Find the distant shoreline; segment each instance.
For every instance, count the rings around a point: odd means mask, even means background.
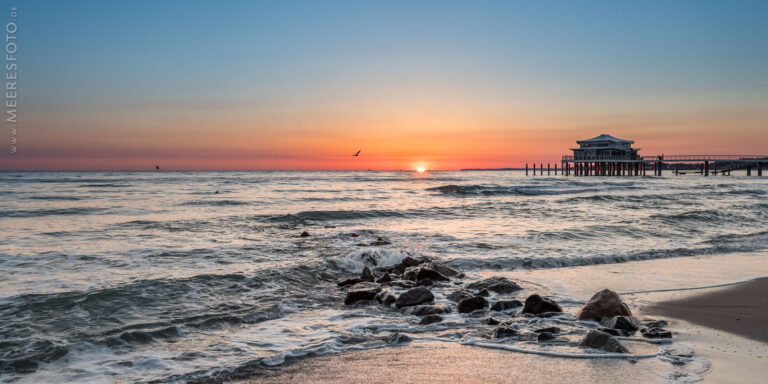
[[[464,169],[460,169],[460,171],[513,171],[511,170],[517,171],[521,171],[526,169],[524,168],[466,168]]]

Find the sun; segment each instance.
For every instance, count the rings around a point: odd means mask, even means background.
[[[425,168],[423,167],[418,167],[417,170],[418,173],[423,173],[425,172]]]

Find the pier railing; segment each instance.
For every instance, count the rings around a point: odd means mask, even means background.
[[[667,155],[645,156],[632,157],[626,156],[608,156],[586,157],[579,157],[575,158],[571,155],[564,155],[561,160],[565,162],[582,161],[591,161],[602,162],[619,161],[624,162],[629,161],[648,162],[652,161],[675,162],[683,162],[688,161],[692,162],[715,161],[759,161],[761,162],[768,161],[768,155]]]
[[[633,157],[627,156],[599,156],[591,157],[587,156],[581,157],[581,156],[574,159],[574,156],[570,155],[565,155],[561,157],[563,161],[615,161],[642,161],[643,159],[638,156]]]
[[[655,156],[642,156],[643,160],[679,161],[745,161],[764,160],[768,160],[768,155],[671,155],[669,156],[661,155]]]

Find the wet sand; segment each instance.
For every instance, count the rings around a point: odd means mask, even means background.
[[[659,383],[666,382],[663,377],[654,372],[648,359],[633,360],[621,359],[576,359],[549,357],[468,346],[452,343],[430,342],[417,342],[404,346],[349,352],[306,359],[272,370],[263,371],[239,383],[389,383],[596,383]]]
[[[661,302],[646,308],[646,312],[665,317],[672,317],[719,330],[741,335],[750,339],[768,343],[768,278],[761,278],[752,281],[731,286],[712,290],[685,298],[671,301]]]

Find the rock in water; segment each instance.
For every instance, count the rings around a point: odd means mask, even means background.
[[[375,279],[375,277],[371,271],[368,267],[364,267],[361,274],[360,280],[362,281],[369,282],[373,282]]]
[[[412,267],[409,268],[404,271],[403,275],[403,279],[413,281],[417,281],[418,270]]]
[[[604,350],[608,352],[619,353],[627,353],[629,352],[616,338],[609,334],[601,331],[591,330],[579,344],[581,346]]]
[[[491,308],[492,311],[502,311],[514,308],[522,307],[523,303],[518,300],[501,300],[496,302],[495,302]]]
[[[464,299],[460,301],[458,305],[458,309],[459,313],[468,313],[477,310],[486,308],[489,304],[487,300],[482,297],[478,296],[473,297]]]
[[[406,335],[399,333],[393,333],[392,335],[385,339],[388,344],[399,344],[408,342],[412,341],[412,338]]]
[[[433,261],[429,263],[428,262],[427,267],[436,271],[447,277],[456,277],[460,278],[464,276],[463,273],[440,262]]]
[[[535,294],[530,296],[526,299],[522,313],[528,313],[538,315],[542,313],[551,312],[562,312],[562,308],[555,302],[551,299],[542,297],[537,294]]]
[[[513,328],[512,328],[505,324],[499,324],[494,331],[493,336],[493,338],[503,338],[508,337],[515,336],[517,335],[517,331]]]
[[[423,317],[419,323],[419,324],[424,325],[432,324],[433,323],[441,322],[443,319],[441,316],[437,315],[428,315]]]
[[[482,324],[491,325],[497,325],[501,322],[500,321],[493,317],[489,315],[484,318],[483,319],[481,322]]]
[[[426,288],[422,287],[417,287],[411,289],[400,295],[397,299],[395,303],[396,308],[400,308],[408,306],[412,306],[422,304],[427,302],[431,302],[434,300],[434,296],[430,290]]]
[[[376,240],[369,245],[374,246],[378,246],[389,245],[392,243],[388,241],[387,241],[380,237],[378,237],[377,240]]]
[[[625,331],[629,334],[636,332],[639,328],[636,322],[633,318],[625,316],[616,316],[612,318],[603,318],[601,323],[604,327],[614,329]]]
[[[474,296],[471,292],[461,289],[456,291],[455,291],[447,296],[447,299],[456,302],[458,302],[464,299],[469,298]]]
[[[546,327],[548,328],[543,328],[534,330],[534,333],[552,333],[550,334],[558,333],[562,330],[561,329],[557,327]]]
[[[419,260],[416,259],[409,256],[406,256],[401,262],[402,265],[407,268],[417,266],[423,263],[423,261]]]
[[[359,301],[366,300],[371,300],[375,299],[377,293],[381,292],[381,288],[378,284],[370,283],[359,283],[351,287],[346,296],[345,301],[344,300],[345,305],[349,305]]]
[[[519,285],[503,277],[492,277],[468,285],[467,288],[478,291],[484,289],[494,292],[499,293],[511,293],[516,291],[522,289]]]
[[[668,325],[667,321],[663,320],[661,320],[647,319],[642,322],[642,325],[647,328],[660,328],[664,327]]]
[[[423,278],[425,279],[418,280],[415,284],[415,286],[430,286],[434,285],[434,283],[431,279],[427,278]]]
[[[442,304],[434,304],[432,305],[419,305],[408,308],[404,313],[408,315],[423,316],[438,314],[450,313],[452,310],[449,306]]]
[[[303,231],[300,235],[300,237],[309,237],[310,235],[307,231]]]
[[[407,280],[394,280],[389,283],[389,285],[404,288],[411,288],[415,286],[415,283],[411,281]]]
[[[665,330],[661,328],[643,328],[640,333],[646,338],[671,338],[673,334],[669,331]]]
[[[603,317],[607,317],[611,318],[615,316],[632,316],[631,312],[625,303],[623,302],[618,294],[608,289],[604,289],[593,296],[580,310],[577,315],[578,320],[585,320],[600,321]]]
[[[491,295],[490,294],[489,291],[485,288],[481,289],[476,295],[477,296],[487,297]]]
[[[436,281],[445,281],[450,280],[446,276],[435,270],[425,267],[421,267],[417,273],[416,280],[429,279]]]
[[[363,281],[358,278],[353,278],[351,279],[347,279],[339,282],[336,284],[340,287],[344,287],[347,286],[354,285]]]
[[[544,342],[549,341],[555,339],[555,337],[552,333],[546,332],[542,332],[538,334],[537,339],[538,342]]]
[[[390,274],[385,272],[376,282],[381,284],[386,283],[388,283],[392,281]]]
[[[602,327],[598,329],[599,331],[607,333],[614,336],[628,336],[631,334],[630,333],[624,330],[609,328]]]
[[[380,303],[387,306],[395,302],[397,298],[388,291],[380,291],[376,296],[376,300]]]

